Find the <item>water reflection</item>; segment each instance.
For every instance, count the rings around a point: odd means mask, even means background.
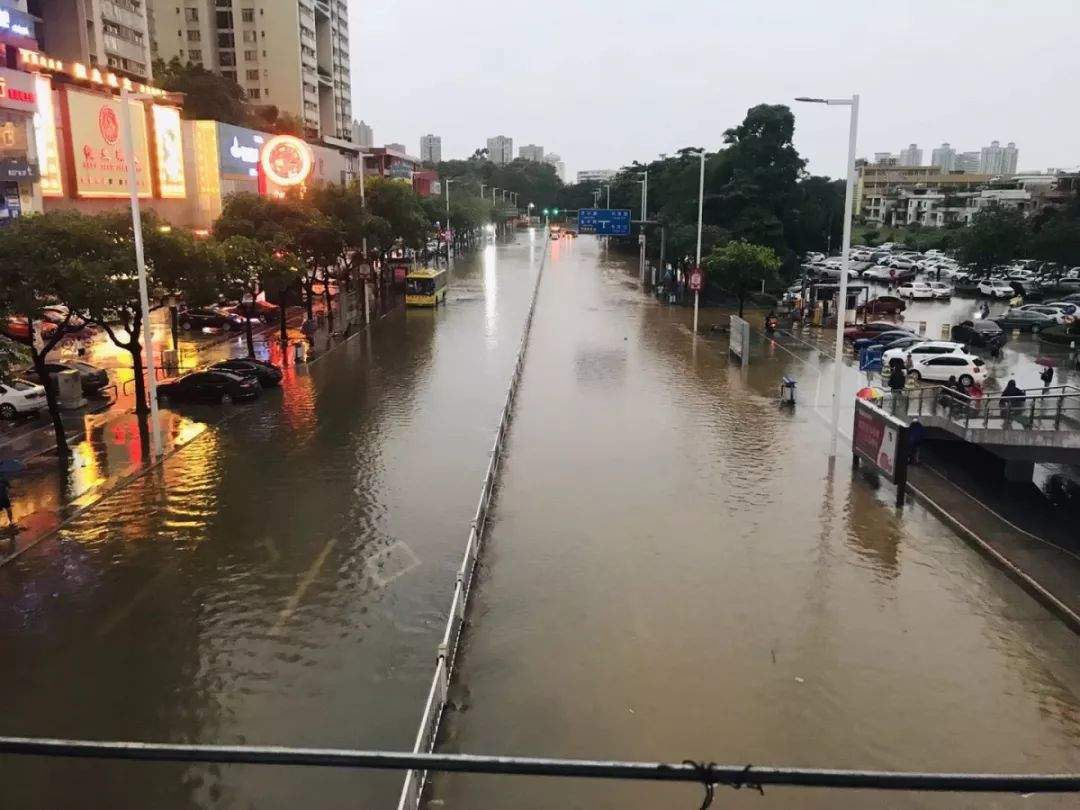
[[[498,325],[498,252],[496,244],[488,243],[483,252],[483,279],[485,302],[485,319],[486,333],[490,339],[495,333]]]

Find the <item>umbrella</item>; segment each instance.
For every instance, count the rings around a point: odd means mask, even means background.
[[[21,472],[25,469],[25,464],[21,461],[17,459],[0,459],[0,474],[11,475],[17,474]]]
[[[1035,359],[1035,363],[1038,365],[1052,368],[1057,366],[1057,362],[1053,358],[1045,357],[1039,357]]]
[[[885,392],[882,389],[874,387],[864,387],[855,394],[857,398],[865,400],[874,400],[882,398]]]

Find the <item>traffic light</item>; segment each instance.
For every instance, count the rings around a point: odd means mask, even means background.
[[[547,208],[543,209],[543,214],[544,216],[548,216],[549,214],[549,209],[545,209]]]
[[[558,210],[557,208],[553,210],[553,214],[557,216],[559,213],[559,208]]]

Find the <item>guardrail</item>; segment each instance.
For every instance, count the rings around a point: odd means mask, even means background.
[[[499,427],[491,451],[475,515],[472,521],[462,562],[457,574],[447,623],[437,650],[436,666],[413,749],[414,755],[433,752],[448,695],[469,597],[504,446],[509,429],[512,411],[522,371],[541,281],[546,263],[548,249],[546,239]],[[399,810],[418,810],[427,776],[427,771],[409,770],[406,774],[398,806]]]
[[[944,386],[924,386],[888,395],[883,406],[885,410],[908,417],[927,416],[943,418],[965,429],[1021,429],[1037,431],[1057,431],[1063,429],[1080,429],[1080,388],[1064,385],[1023,391],[1023,396],[995,396],[972,397]]]

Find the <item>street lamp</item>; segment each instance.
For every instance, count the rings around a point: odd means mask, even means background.
[[[638,181],[642,186],[641,211],[641,222],[639,238],[639,272],[641,284],[644,284],[645,280],[646,244],[645,227],[645,223],[647,219],[647,199],[648,177],[648,169],[638,174],[642,179]]]
[[[360,169],[360,186],[361,206],[362,210],[366,210],[366,199],[365,195],[366,175],[366,158],[373,156],[368,153],[358,153]],[[368,260],[368,251],[366,235],[362,237],[362,246],[363,262],[366,264]]]
[[[840,99],[831,99],[799,97],[795,101],[838,106],[849,106],[850,111],[847,175],[842,251],[842,265],[840,281],[835,348],[832,412],[833,428],[830,452],[830,459],[835,459],[838,445],[841,372],[843,349],[844,316],[847,308],[847,293],[851,240],[851,232],[853,213],[853,198],[855,179],[855,158],[857,139],[859,100],[859,94],[854,94],[850,98]]]
[[[126,156],[139,288],[143,335],[143,344],[148,385],[153,459],[161,458],[163,451],[158,411],[156,372],[152,341],[140,202],[138,194],[138,186],[130,106],[132,101],[152,100],[151,96],[143,94],[132,94],[124,87],[121,94],[123,146]],[[140,369],[134,369],[136,374],[142,373]]]
[[[449,262],[450,254],[451,225],[450,214],[450,185],[454,180],[450,178],[445,178],[446,210],[447,252],[447,258]]]
[[[484,197],[484,189],[486,188],[486,184],[482,183],[480,185],[480,195],[483,200]]]
[[[606,206],[609,210],[611,207],[611,199],[610,201],[611,193],[611,187],[610,183],[605,186],[606,192]]]
[[[697,155],[700,159],[699,196],[696,253],[696,268],[700,274],[701,270],[703,206],[706,152],[702,149]],[[696,337],[698,331],[699,299],[699,290],[694,290],[694,297],[693,333]]]

